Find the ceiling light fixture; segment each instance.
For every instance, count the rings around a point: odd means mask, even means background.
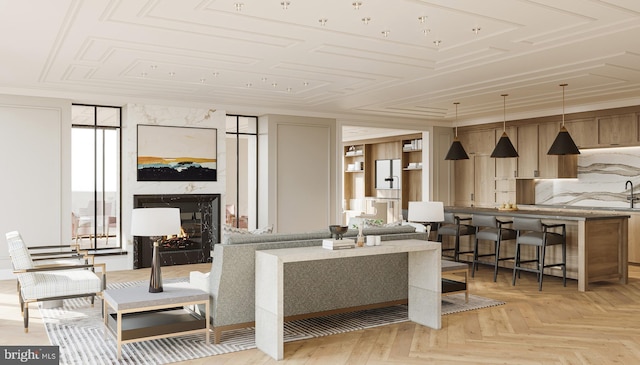
[[[291,86],[290,88],[289,86],[286,90],[289,94],[292,90]]]
[[[140,76],[144,78],[145,77],[148,75],[147,72],[141,72]]]
[[[360,10],[358,9],[362,6],[362,2],[360,1],[355,1],[357,2],[353,2],[352,5],[353,6],[355,10]]]
[[[423,34],[426,36],[430,34],[431,30],[432,29],[426,28],[422,30]]]
[[[200,81],[200,83],[205,83],[206,81],[206,79],[205,78],[201,78]]]
[[[383,37],[387,38],[390,32],[389,30],[385,30],[380,33],[384,36]]]
[[[308,86],[309,84],[310,83],[306,81],[304,82],[303,83],[304,86]]]
[[[252,83],[248,82],[247,84],[246,82],[246,87],[248,88],[252,87]]]
[[[445,157],[445,160],[456,160],[469,159],[469,158],[461,143],[458,138],[457,131],[457,124],[458,108],[459,102],[454,102],[455,107],[456,111],[455,118],[455,134],[454,139],[452,143],[448,152]]]
[[[219,72],[214,72],[211,74],[215,77],[217,77],[219,74]]]
[[[325,26],[328,20],[329,19],[323,18],[322,18],[318,20],[321,26]]]
[[[150,65],[150,68],[154,70],[157,69],[158,66],[156,65]]]
[[[289,4],[290,6],[290,1],[283,1],[279,4],[281,4],[283,9],[285,10],[288,9]]]
[[[169,76],[173,77],[174,75],[175,77],[175,72],[169,72],[169,74],[168,72]]]
[[[242,11],[242,9],[244,5],[244,3],[234,3],[234,4],[236,11]]]
[[[277,86],[277,82],[276,84],[275,82],[270,85],[274,88],[278,87]]]
[[[370,21],[372,19],[369,17],[364,17],[363,16],[362,21],[366,26]]]
[[[425,23],[427,18],[427,16],[419,16],[418,19],[420,23]]]
[[[434,40],[433,42],[437,48],[438,47],[441,45],[442,41],[440,40]]]
[[[490,157],[495,158],[510,158],[519,156],[517,152],[506,133],[506,98],[509,94],[502,94],[503,100],[503,132]]]
[[[481,29],[480,27],[474,27],[476,28],[472,28],[472,31],[477,35]]]
[[[565,87],[569,84],[560,84],[563,92],[562,97],[562,124],[559,132],[556,138],[550,148],[547,154],[550,155],[571,155],[580,154],[580,151],[571,137],[568,131],[565,127]]]

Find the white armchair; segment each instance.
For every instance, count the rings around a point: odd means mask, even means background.
[[[78,264],[57,263],[44,265],[35,265],[30,250],[24,243],[20,234],[16,230],[5,234],[13,268],[18,280],[18,292],[21,310],[24,322],[24,331],[28,332],[29,313],[28,308],[29,303],[36,302],[58,300],[79,297],[89,297],[93,306],[95,296],[101,296],[106,286],[105,263],[96,264],[90,261],[88,255],[80,253],[84,261]],[[95,272],[96,266],[100,269],[102,274],[100,278]],[[54,259],[59,259],[61,255],[58,251]],[[49,249],[53,246],[38,247]],[[34,256],[43,260],[44,256]]]

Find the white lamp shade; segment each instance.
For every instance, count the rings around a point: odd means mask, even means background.
[[[139,209],[133,209],[132,213],[131,228],[132,235],[137,236],[145,236],[150,237],[157,236],[178,235],[181,230],[180,208],[141,208]]]
[[[440,222],[444,221],[444,207],[443,202],[431,201],[409,201],[408,204],[408,215],[407,220],[411,222]]]

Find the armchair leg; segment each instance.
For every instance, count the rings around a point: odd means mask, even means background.
[[[29,315],[28,303],[24,303],[23,317],[24,323],[24,332],[27,333],[28,333],[28,329]]]

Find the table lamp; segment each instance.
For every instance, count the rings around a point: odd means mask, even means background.
[[[173,235],[178,235],[181,230],[180,208],[141,208],[139,209],[133,209],[132,213],[131,230],[132,235],[149,237],[154,241],[149,288],[149,293],[158,293],[163,291],[161,273],[161,266],[159,254],[159,246],[162,236]]]
[[[431,230],[431,223],[444,221],[444,209],[443,202],[431,201],[410,201],[408,204],[408,215],[407,220],[411,222],[418,222],[426,225],[428,238]]]

